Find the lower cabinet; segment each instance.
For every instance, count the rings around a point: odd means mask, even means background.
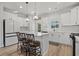
[[[76,56],[79,56],[79,37],[77,35],[76,40]]]
[[[5,40],[6,46],[12,45],[17,43],[18,41],[17,37],[9,37],[11,38],[6,38],[6,42]]]
[[[54,42],[65,44],[70,45],[72,45],[72,40],[69,36],[68,34],[64,33],[54,33],[50,34],[50,36],[49,41]]]
[[[14,21],[14,32],[19,32],[20,30],[20,23],[16,21]]]
[[[79,42],[76,42],[76,56],[79,56]]]
[[[3,47],[3,41],[1,35],[0,38],[0,47]]]
[[[3,47],[3,42],[2,31],[2,23],[0,21],[0,47]]]
[[[41,45],[41,54],[44,55],[46,54],[48,50],[49,40],[48,41],[49,35],[47,34],[39,36],[35,36],[35,40],[36,40],[40,41]]]

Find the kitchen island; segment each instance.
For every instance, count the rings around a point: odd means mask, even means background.
[[[49,34],[47,33],[37,33],[35,36],[35,40],[36,40],[40,41],[41,45],[41,54],[44,55],[46,54],[48,50],[49,41],[48,37],[49,39]]]

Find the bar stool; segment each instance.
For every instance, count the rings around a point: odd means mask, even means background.
[[[40,42],[35,40],[34,34],[26,34],[27,38],[27,39],[29,42],[29,55],[41,55],[41,47]]]
[[[24,52],[26,52],[26,55],[34,56],[39,55],[37,56],[41,55],[41,46],[39,41],[35,41],[35,39],[34,34],[31,34],[19,33],[19,38],[21,39],[20,50],[21,48],[21,53]]]
[[[34,40],[34,35],[32,34],[26,34],[26,39],[27,43],[25,44],[28,44],[27,55],[30,55],[30,49],[29,51],[30,47],[30,43]]]
[[[18,40],[17,47],[17,51],[21,50],[21,54],[23,52],[25,47],[23,46],[25,46],[24,42],[26,41],[25,34],[26,33],[22,33],[18,32],[16,33],[17,35]]]
[[[23,52],[27,52],[26,53],[27,56],[28,47],[28,43],[29,43],[26,37],[25,33],[21,33],[20,36],[21,34],[22,44],[20,45],[21,49],[21,53]]]
[[[30,49],[29,45],[30,46],[29,44],[34,40],[34,35],[32,34],[26,34],[20,33],[21,36],[23,36],[22,39],[22,44],[20,45],[21,49],[21,53],[24,52],[26,52],[26,55],[30,55],[29,52],[30,52],[29,47]]]
[[[27,53],[26,54],[27,57],[28,53],[28,46],[24,41],[22,46],[21,44],[21,52]]]
[[[20,37],[20,32],[16,32],[17,37],[18,41],[17,46],[17,52],[19,50],[22,40]]]
[[[34,42],[30,43],[30,50],[29,48],[30,51],[29,53],[31,57],[31,55],[37,56],[41,56],[41,46],[39,41],[32,41]]]

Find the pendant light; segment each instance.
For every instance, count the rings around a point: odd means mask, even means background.
[[[36,1],[35,4],[35,12],[33,18],[34,20],[38,20],[39,16],[38,18],[37,12]]]
[[[39,17],[35,14],[33,18],[35,20],[39,19],[37,18]]]
[[[24,2],[26,3],[27,11],[27,15],[28,13],[28,2]],[[30,19],[28,18],[28,14],[26,19],[27,23]]]

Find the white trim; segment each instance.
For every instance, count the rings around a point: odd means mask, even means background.
[[[48,43],[48,48],[47,49],[43,54],[42,56],[46,56],[47,53],[49,48],[49,44]]]
[[[48,50],[47,48],[46,52],[44,52],[42,56],[46,56],[46,55],[48,51]]]
[[[49,43],[48,42],[48,47],[46,51],[44,52],[42,56],[46,56],[46,55],[48,52],[49,47]]]

